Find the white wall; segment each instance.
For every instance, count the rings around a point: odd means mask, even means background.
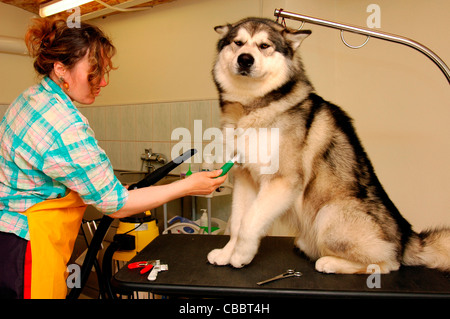
[[[364,48],[357,50],[348,49],[341,42],[337,30],[307,24],[305,28],[313,30],[312,35],[303,42],[301,50],[307,71],[320,95],[344,108],[355,120],[355,125],[382,183],[402,213],[418,229],[450,223],[450,171],[447,166],[450,161],[450,86],[439,69],[422,54],[407,47],[372,38]],[[212,27],[234,21],[247,16],[262,16],[273,18],[273,10],[277,8],[364,27],[368,14],[365,9],[371,2],[381,6],[381,31],[402,35],[416,40],[431,48],[450,65],[450,31],[448,24],[450,2],[443,0],[420,1],[415,0],[235,0],[179,0],[144,12],[116,15],[94,21],[110,35],[118,50],[115,62],[120,68],[111,73],[111,82],[94,104],[108,108],[117,105],[216,99],[217,95],[209,73],[214,59],[217,36]],[[0,55],[0,65],[2,72],[0,79],[0,103],[8,103],[35,79],[29,59],[23,57]],[[29,13],[20,13],[6,5],[0,4],[0,34],[4,35],[4,29],[13,26],[16,34],[24,32]],[[346,34],[347,41],[356,44],[364,40],[361,36]],[[288,26],[299,26],[300,22],[288,21]]]
[[[35,82],[35,74],[32,65],[32,61],[29,57],[10,54],[0,53],[0,104],[9,104],[27,87]],[[19,38],[23,39],[30,19],[33,15],[25,11],[4,3],[0,3],[0,35],[10,37]]]
[[[110,16],[105,19],[97,20],[111,37],[118,49],[116,62],[119,67],[117,71],[111,74],[111,83],[98,100],[98,104],[134,103],[208,99],[216,99],[217,96],[210,72],[214,58],[217,35],[212,27],[228,22],[232,22],[249,15],[259,15],[260,0],[229,0],[225,1],[197,0],[182,0],[155,7],[147,12],[143,12]]]

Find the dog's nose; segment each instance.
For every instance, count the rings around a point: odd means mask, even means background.
[[[254,59],[252,55],[248,54],[241,54],[238,58],[238,60],[237,61],[240,67],[248,69],[249,68],[253,65],[254,61]]]

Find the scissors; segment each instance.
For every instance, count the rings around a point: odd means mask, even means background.
[[[281,274],[271,278],[257,283],[257,285],[262,285],[273,281],[282,279],[290,277],[298,277],[302,276],[302,273],[294,270],[295,269],[288,269],[287,271]]]
[[[143,274],[151,270],[158,261],[159,263],[159,260],[152,260],[150,261],[142,261],[130,263],[128,266],[128,269],[144,268],[140,270],[140,274]]]

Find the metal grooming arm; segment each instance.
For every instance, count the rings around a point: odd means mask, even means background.
[[[428,48],[421,44],[413,40],[393,34],[375,31],[358,27],[357,26],[347,25],[317,18],[300,14],[289,12],[282,9],[275,9],[274,14],[277,18],[290,19],[305,22],[341,30],[341,38],[346,45],[352,48],[358,48],[363,46],[355,47],[350,46],[346,43],[343,37],[343,32],[347,31],[368,36],[368,38],[363,45],[368,41],[369,37],[371,37],[402,44],[411,47],[424,54],[436,64],[444,74],[450,85],[450,68],[444,63],[441,58]]]

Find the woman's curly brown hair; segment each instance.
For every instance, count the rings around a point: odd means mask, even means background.
[[[32,24],[29,28],[25,36],[25,40],[29,53],[34,59],[34,67],[37,72],[42,75],[50,75],[55,62],[62,62],[69,70],[88,53],[88,59],[91,69],[88,78],[92,92],[96,90],[103,77],[108,78],[109,72],[113,69],[112,58],[117,51],[110,41],[98,27],[81,22],[80,27],[68,27],[65,19],[51,18],[37,18],[32,20]]]

